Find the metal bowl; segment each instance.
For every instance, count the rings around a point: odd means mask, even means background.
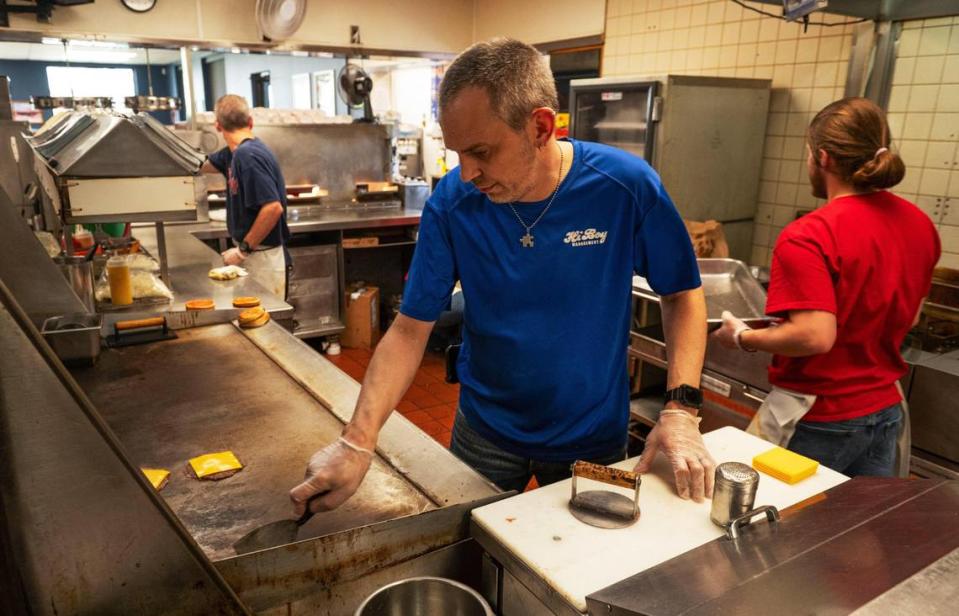
[[[382,587],[369,596],[355,612],[355,616],[494,616],[486,601],[474,590],[463,584],[450,579],[435,577],[417,577],[399,581]]]

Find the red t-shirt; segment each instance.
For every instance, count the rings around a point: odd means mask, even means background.
[[[766,314],[780,316],[792,310],[823,310],[837,315],[837,339],[828,353],[796,359],[775,355],[769,370],[770,383],[787,389],[818,396],[805,421],[840,421],[870,414],[902,400],[895,383],[908,370],[899,350],[925,296],[930,292],[932,272],[940,256],[940,239],[930,218],[913,204],[886,191],[869,194],[840,197],[787,226],[779,236],[773,254]]]

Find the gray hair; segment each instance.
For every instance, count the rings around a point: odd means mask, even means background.
[[[476,43],[461,53],[448,68],[440,86],[439,103],[441,112],[461,91],[469,87],[479,87],[488,94],[493,112],[510,127],[518,131],[524,127],[530,113],[536,108],[547,107],[554,110],[558,110],[558,99],[553,76],[543,57],[535,48],[518,40],[507,38],[495,38],[488,41]]]
[[[249,106],[246,100],[241,96],[233,94],[226,94],[218,99],[215,105],[215,117],[224,131],[231,132],[248,127],[251,115]]]

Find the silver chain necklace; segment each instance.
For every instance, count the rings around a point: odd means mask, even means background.
[[[525,235],[520,238],[520,242],[524,248],[532,248],[534,245],[534,238],[531,232],[533,228],[544,216],[551,206],[561,184],[564,161],[564,155],[562,147],[557,143],[560,154],[560,165],[556,185],[545,207],[531,224],[527,225],[519,214],[514,205],[515,202],[511,202],[509,206],[516,218],[526,231]]]

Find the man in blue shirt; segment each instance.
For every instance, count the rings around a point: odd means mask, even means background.
[[[227,180],[227,224],[234,246],[221,254],[226,265],[244,266],[252,278],[280,298],[286,298],[287,263],[284,246],[290,236],[285,217],[287,204],[285,182],[277,160],[267,146],[252,135],[253,122],[249,107],[245,99],[237,95],[228,94],[220,98],[215,105],[216,127],[228,145],[224,148],[209,155],[203,168],[203,172],[223,174]]]
[[[522,490],[532,475],[542,484],[570,476],[569,464],[579,458],[608,464],[625,459],[629,392],[625,365],[634,271],[644,276],[661,296],[669,362],[667,402],[636,470],[646,472],[658,450],[670,459],[679,496],[700,501],[711,495],[714,465],[698,430],[699,385],[706,340],[705,304],[695,257],[683,223],[655,172],[642,159],[604,145],[554,138],[556,93],[551,71],[534,48],[514,40],[496,39],[468,48],[449,66],[440,89],[441,122],[446,146],[460,154],[460,169],[444,177],[428,201],[399,316],[378,346],[368,368],[353,416],[336,442],[316,453],[308,464],[307,479],[290,492],[295,507],[300,513],[309,499],[312,510],[333,509],[355,492],[368,468],[379,430],[414,378],[434,321],[446,305],[455,282],[460,280],[465,301],[463,343],[457,366],[460,383],[460,408],[454,424],[451,451],[503,488]]]

